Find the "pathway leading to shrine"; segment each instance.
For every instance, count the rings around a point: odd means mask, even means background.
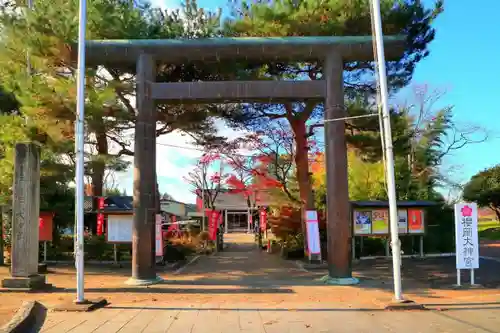
[[[390,298],[390,293],[369,283],[354,287],[336,287],[322,285],[317,279],[318,275],[301,270],[294,263],[258,250],[254,244],[252,235],[226,235],[227,249],[212,256],[202,257],[177,274],[164,274],[165,284],[147,288],[127,289],[106,308],[90,313],[49,313],[42,332],[137,332],[200,333],[204,332],[235,333],[289,333],[396,332],[474,332],[483,333],[500,332],[500,303],[484,298],[473,298],[471,294],[462,294],[462,303],[453,305],[443,294],[434,294],[433,311],[415,312],[385,312],[381,300]]]

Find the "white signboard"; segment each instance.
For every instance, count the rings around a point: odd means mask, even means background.
[[[156,224],[155,225],[155,248],[156,256],[163,256],[163,247],[162,220],[162,216],[159,214],[157,214],[155,220]]]
[[[477,205],[474,203],[460,203],[455,205],[455,221],[456,255],[456,269],[475,269],[479,268],[479,253],[478,230],[478,214]]]
[[[400,209],[402,210],[398,210],[398,233],[401,234],[407,234],[408,232],[408,211],[405,209]]]
[[[319,229],[317,213],[316,211],[306,211],[307,240],[308,248],[310,254],[321,254],[321,250],[319,233]]]
[[[132,242],[132,237],[133,215],[108,215],[107,230],[107,242],[116,242],[120,243],[125,242]]]

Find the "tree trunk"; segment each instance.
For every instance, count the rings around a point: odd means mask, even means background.
[[[497,222],[499,222],[500,224],[500,208],[495,207],[494,209],[493,209],[495,213],[497,218]]]
[[[104,178],[106,166],[105,162],[101,158],[93,163],[92,177],[93,193],[94,196],[102,196],[104,187]],[[103,127],[95,132],[97,144],[96,146],[98,155],[100,157],[108,155],[108,143],[106,133]]]
[[[299,189],[301,204],[302,228],[304,239],[304,249],[307,253],[307,242],[305,214],[306,210],[315,210],[314,196],[313,196],[311,179],[309,171],[309,166],[308,155],[309,149],[306,134],[306,125],[304,120],[300,119],[295,119],[290,122],[295,136],[296,150],[295,157],[296,169],[296,173]]]

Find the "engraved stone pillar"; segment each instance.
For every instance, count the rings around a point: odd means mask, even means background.
[[[327,228],[328,270],[329,274],[324,281],[331,284],[349,284],[356,283],[357,279],[352,279],[351,270],[351,230],[350,207],[348,187],[347,152],[345,133],[345,123],[343,119],[339,121],[325,121],[325,152],[327,192]],[[324,72],[326,83],[325,120],[328,120],[345,117],[343,82],[343,61],[339,54],[333,52],[325,59]]]
[[[45,278],[38,275],[39,237],[39,216],[40,194],[40,155],[39,148],[33,144],[20,143],[15,146],[15,164],[13,190],[12,223],[12,233],[11,272],[12,278],[2,280],[2,286],[6,288],[35,288],[45,285]]]
[[[134,168],[134,181],[133,185],[134,211],[132,250],[133,254],[132,263],[132,276],[126,284],[139,285],[146,285],[156,283],[162,280],[156,276],[155,265],[155,219],[157,207],[156,164],[156,107],[150,93],[150,83],[154,82],[156,66],[153,57],[147,54],[141,54],[138,59],[136,80],[137,118],[135,129]]]
[[[15,151],[15,168],[14,173],[13,196],[12,247],[11,271],[12,277],[27,277],[38,274],[39,228],[40,180],[40,157],[39,148],[33,144],[16,144]]]

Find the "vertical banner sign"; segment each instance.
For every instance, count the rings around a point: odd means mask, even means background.
[[[455,205],[455,215],[456,261],[456,269],[475,269],[479,268],[479,254],[478,231],[478,222],[477,205],[474,203],[460,203]]]
[[[104,197],[99,197],[98,200],[98,205],[97,224],[97,235],[99,236],[103,234],[104,218],[103,210],[104,208]]]
[[[408,232],[411,234],[420,234],[424,233],[425,228],[424,227],[424,221],[423,210],[419,209],[409,209],[408,212],[408,221],[409,219]]]
[[[309,255],[319,255],[321,261],[321,250],[319,233],[319,229],[317,212],[313,210],[307,210],[306,213],[307,238],[308,249]]]
[[[371,211],[360,211],[356,210],[355,212],[354,210],[354,234],[357,235],[366,235],[371,234],[372,220],[372,216]]]
[[[375,234],[388,234],[389,230],[389,221],[388,210],[384,209],[379,209],[381,210],[373,210],[372,213],[372,233]]]
[[[210,240],[216,240],[217,230],[218,228],[219,212],[215,210],[211,210],[209,216],[209,223],[208,227],[209,237]]]
[[[267,229],[267,211],[264,209],[263,208],[260,212],[260,227],[262,232],[265,232]]]
[[[408,232],[408,211],[405,209],[400,209],[402,210],[398,210],[398,233],[401,234],[407,234]]]
[[[163,256],[163,245],[162,220],[162,216],[159,214],[157,214],[155,220],[155,250],[156,256]]]

